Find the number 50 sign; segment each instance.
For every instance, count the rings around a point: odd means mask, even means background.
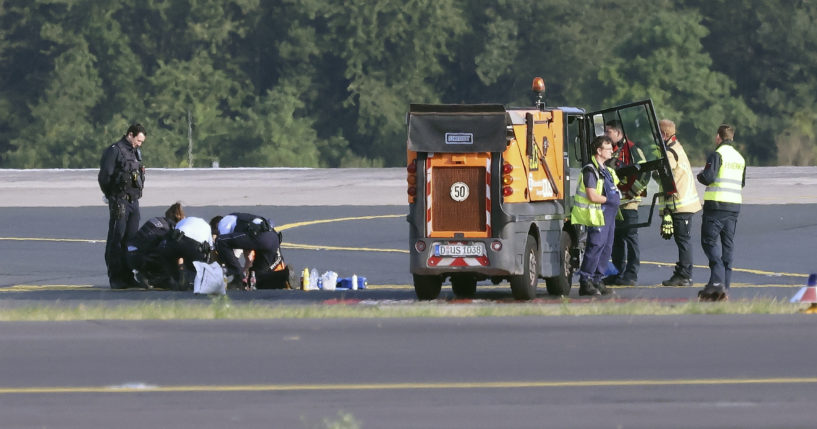
[[[458,202],[461,202],[467,199],[469,195],[469,188],[467,184],[462,182],[456,182],[451,185],[450,191],[450,195],[452,199]]]

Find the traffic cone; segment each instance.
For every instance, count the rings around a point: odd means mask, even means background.
[[[817,313],[817,273],[811,273],[808,279],[807,285],[799,290],[795,296],[791,298],[790,302],[795,303],[808,303],[812,304],[806,309],[802,311],[805,313]]]

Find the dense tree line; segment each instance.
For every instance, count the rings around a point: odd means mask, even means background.
[[[217,159],[221,166],[397,166],[405,157],[405,116],[409,103],[476,103],[531,104],[529,88],[532,77],[542,75],[548,84],[547,103],[595,109],[651,97],[660,116],[674,119],[693,162],[700,163],[711,146],[719,122],[732,123],[750,164],[817,164],[817,25],[817,3],[803,0],[624,0],[608,1],[544,0],[179,0],[0,0],[0,168],[80,168],[97,166],[102,149],[119,138],[130,122],[142,122],[150,132],[143,151],[148,167],[208,166]]]

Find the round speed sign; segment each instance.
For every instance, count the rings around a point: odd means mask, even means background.
[[[463,182],[456,182],[451,185],[450,191],[450,195],[452,199],[458,202],[462,202],[468,198],[470,192],[469,188],[467,184]]]

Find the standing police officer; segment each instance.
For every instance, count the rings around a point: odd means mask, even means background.
[[[571,210],[571,224],[576,225],[585,225],[587,229],[587,241],[585,253],[579,271],[579,295],[606,295],[611,293],[602,282],[612,250],[615,228],[615,220],[621,196],[617,187],[618,179],[612,168],[606,166],[605,162],[611,158],[613,151],[611,140],[606,136],[597,136],[590,145],[591,163],[583,167]]]
[[[105,259],[111,288],[116,289],[139,286],[133,277],[126,260],[127,251],[126,244],[135,234],[139,227],[140,213],[138,200],[141,196],[145,177],[140,148],[146,137],[145,128],[140,124],[133,124],[127,130],[126,134],[118,141],[107,148],[101,158],[98,180],[101,189],[109,205],[110,218],[105,253]]]
[[[725,300],[731,277],[734,239],[737,220],[742,202],[742,189],[745,185],[745,160],[733,146],[734,129],[728,125],[724,124],[719,127],[715,139],[718,148],[707,157],[706,167],[697,175],[698,181],[706,186],[703,209],[701,235],[701,242],[703,249],[709,260],[710,278],[703,290],[699,291],[698,297],[703,301]],[[717,245],[720,237],[720,246]]]

